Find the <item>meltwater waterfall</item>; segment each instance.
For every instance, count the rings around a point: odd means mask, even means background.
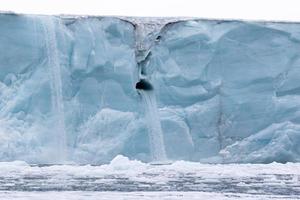
[[[167,22],[163,21],[161,24],[153,23],[150,18],[150,21],[145,22],[141,22],[133,20],[136,29],[135,33],[136,43],[136,56],[138,68],[138,76],[140,80],[136,85],[136,89],[138,89],[140,94],[141,94],[144,105],[146,122],[148,130],[148,134],[151,152],[152,157],[152,161],[166,161],[167,159],[162,128],[158,111],[155,93],[151,84],[143,78],[147,78],[147,72],[146,65],[151,55],[151,48],[157,37],[162,28]]]
[[[158,112],[155,94],[154,91],[139,90],[143,100],[145,109],[146,122],[148,130],[148,133],[151,151],[153,161],[164,161],[167,159],[164,142],[162,129]]]
[[[59,55],[57,47],[55,18],[47,17],[43,17],[42,21],[45,34],[46,47],[46,51],[48,63],[50,80],[51,93],[52,111],[54,118],[54,126],[52,130],[53,136],[54,145],[57,147],[53,149],[55,151],[53,152],[56,162],[60,162],[60,163],[65,161],[67,157],[67,144],[66,139],[65,118],[64,107],[62,91],[61,67],[60,66]]]

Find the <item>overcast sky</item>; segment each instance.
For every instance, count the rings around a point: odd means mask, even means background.
[[[42,14],[76,14],[83,15],[87,14],[92,15],[114,15],[137,16],[181,16],[207,18],[245,19],[263,20],[300,21],[300,0],[204,0],[122,0],[41,0],[0,0],[0,10],[5,11],[11,11],[19,13]]]

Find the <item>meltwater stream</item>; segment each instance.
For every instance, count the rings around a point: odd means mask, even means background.
[[[156,99],[154,91],[150,90],[151,91],[139,90],[143,100],[145,109],[146,120],[148,131],[150,145],[152,157],[153,162],[154,161],[166,161],[167,158],[165,150],[163,135],[161,125],[159,118],[157,107]]]
[[[54,142],[56,146],[55,150],[54,155],[56,162],[60,163],[65,161],[67,156],[66,134],[65,127],[65,117],[62,90],[61,68],[60,64],[58,51],[57,46],[55,23],[54,19],[49,17],[41,17],[42,25],[44,30],[46,45],[46,50],[49,70],[50,80],[51,94],[52,110],[54,117],[54,121],[55,126],[53,128],[53,134]]]
[[[166,161],[167,157],[165,147],[162,129],[158,112],[156,98],[155,93],[151,84],[146,80],[150,77],[145,68],[151,56],[151,49],[155,42],[156,38],[161,30],[168,21],[163,21],[158,24],[152,22],[151,19],[146,19],[147,22],[133,19],[131,21],[135,26],[135,37],[136,43],[135,50],[136,60],[138,68],[138,77],[139,81],[136,85],[136,89],[138,90],[141,95],[144,104],[145,116],[147,127],[152,159],[153,162],[157,162]]]

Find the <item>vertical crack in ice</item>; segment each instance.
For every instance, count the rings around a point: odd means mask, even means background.
[[[90,51],[88,55],[87,61],[86,65],[88,69],[88,66],[90,66],[90,63],[92,58],[95,54],[96,43],[96,39],[95,34],[92,28],[88,22],[87,27],[87,29],[89,33],[91,38],[92,44]]]
[[[61,70],[58,53],[56,35],[55,22],[52,17],[42,17],[41,19],[45,35],[46,49],[49,70],[50,76],[51,98],[52,106],[52,111],[55,117],[55,127],[53,127],[52,131],[55,143],[57,146],[53,149],[55,149],[56,159],[54,162],[60,162],[60,163],[65,161],[67,157],[67,150],[65,122],[65,118],[63,98],[62,91],[62,85]]]
[[[224,133],[227,128],[231,125],[231,120],[232,116],[226,116],[226,114],[224,112],[224,107],[222,99],[223,92],[222,91],[223,83],[221,80],[221,82],[218,89],[219,99],[219,112],[217,124],[217,137],[219,145],[219,152],[223,159],[223,163],[224,161],[224,156],[226,156],[226,154],[223,149],[226,147],[225,141],[223,140],[226,140]]]
[[[219,151],[221,151],[222,150],[224,146],[223,145],[223,136],[224,138],[223,134],[224,130],[225,126],[224,128],[225,120],[223,110],[223,105],[221,97],[221,94],[219,94],[219,115],[217,125],[218,135],[217,139],[218,137],[219,147]]]

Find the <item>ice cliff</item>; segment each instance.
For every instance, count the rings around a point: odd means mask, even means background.
[[[226,21],[191,19],[157,19],[135,18],[19,15],[2,13],[0,17],[0,161],[22,160],[32,163],[55,163],[70,162],[99,164],[108,162],[118,154],[145,161],[151,161],[156,157],[171,160],[186,160],[217,163],[238,162],[300,162],[300,23]],[[154,88],[149,92],[136,89],[136,83],[141,80],[147,81]]]

